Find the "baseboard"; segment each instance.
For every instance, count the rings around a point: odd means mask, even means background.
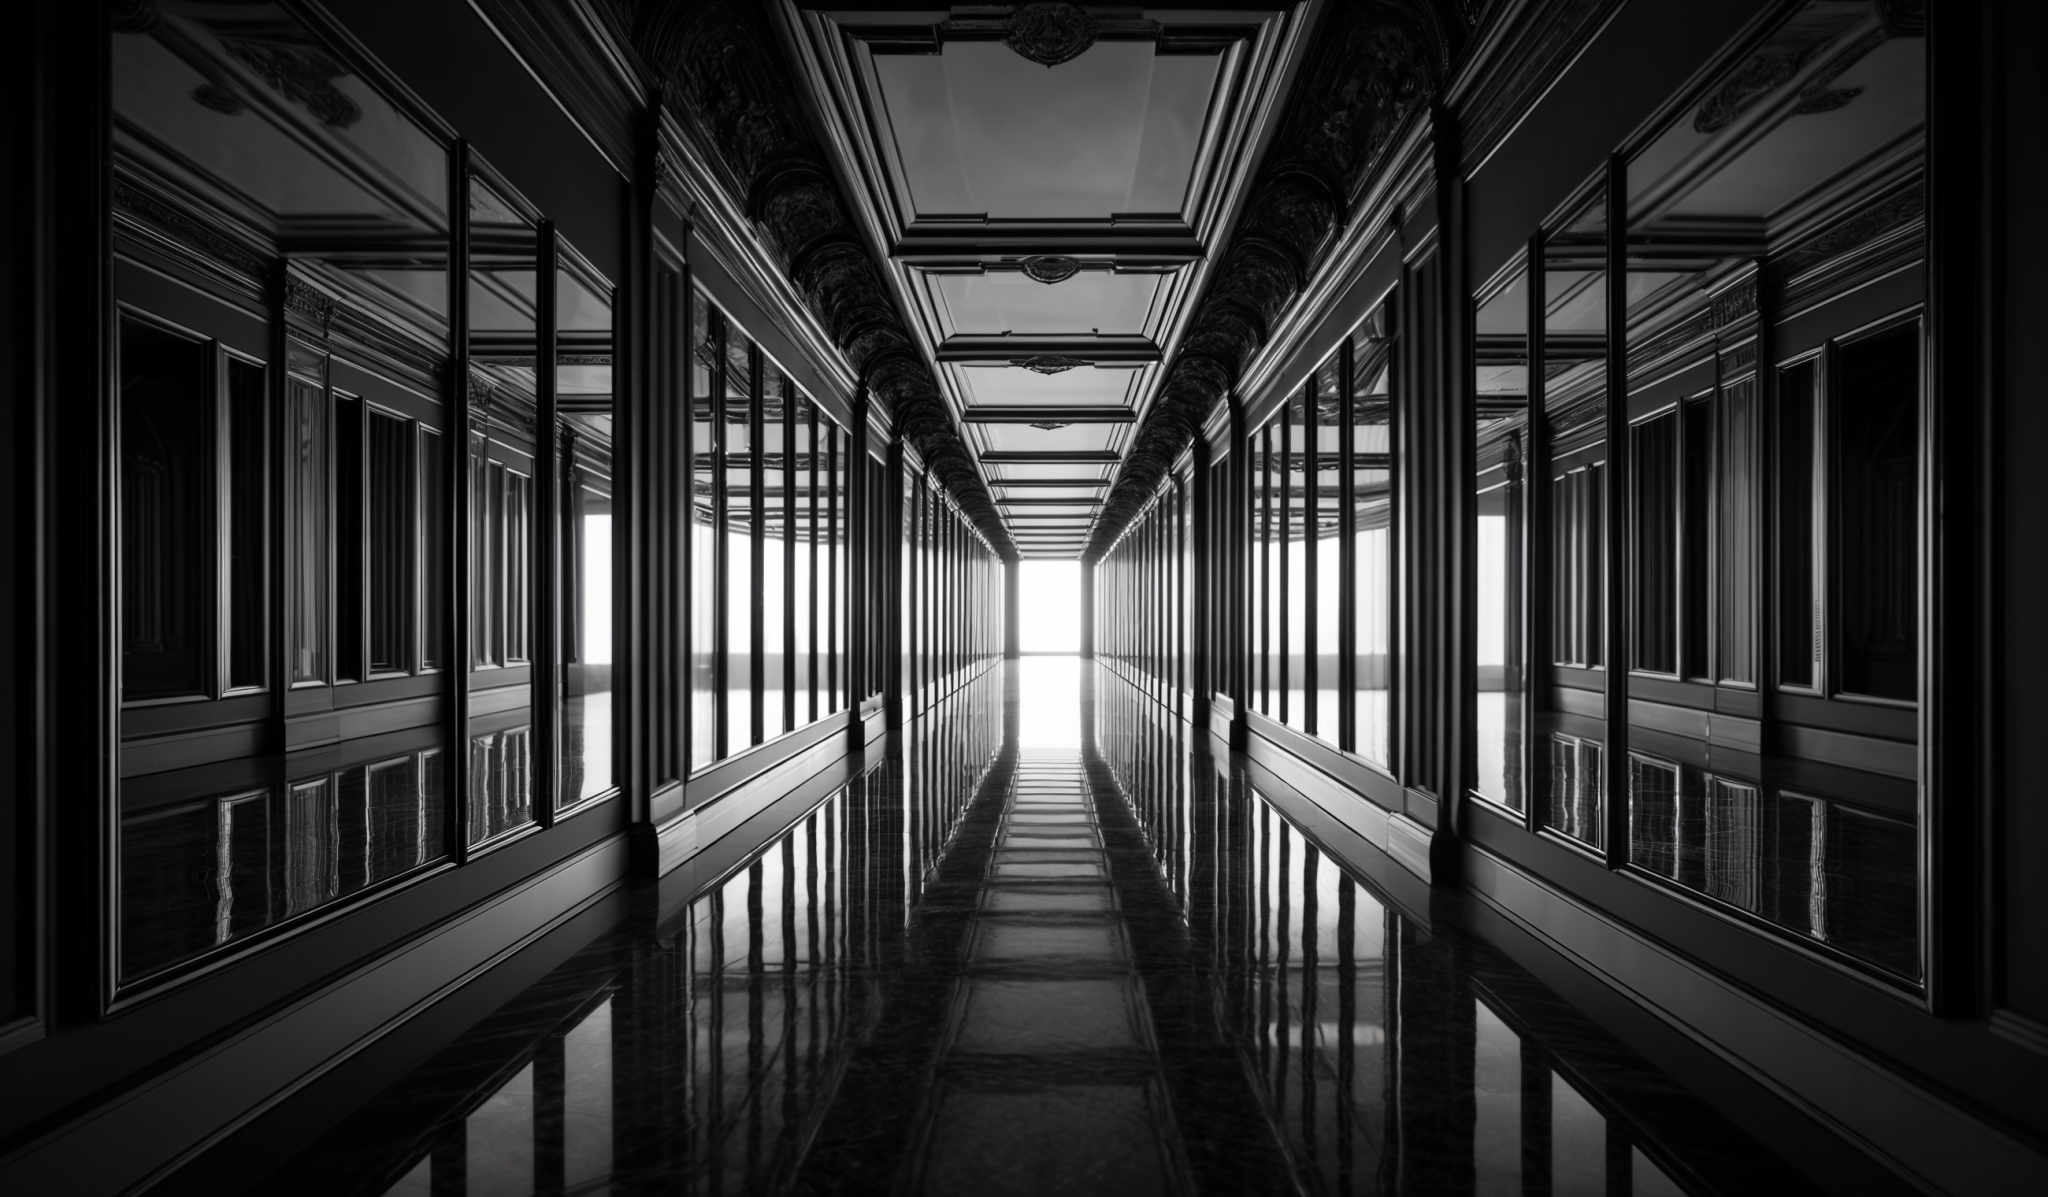
[[[1462,875],[1471,895],[1493,911],[1918,1186],[1949,1192],[2048,1192],[2048,1156],[1815,1028],[1750,995],[1747,991],[1494,854],[1468,845],[1461,854]]]
[[[408,1020],[512,956],[623,884],[626,873],[626,837],[613,835],[436,925],[367,965],[233,1034],[216,1045],[29,1143],[0,1164],[0,1189],[11,1192],[120,1192],[153,1183],[367,1048]]]
[[[1432,895],[1427,872],[1427,832],[1423,840],[1423,872],[1396,854],[1393,847],[1397,837],[1405,841],[1410,832],[1395,829],[1396,820],[1406,823],[1405,817],[1386,811],[1327,780],[1311,794],[1256,759],[1249,759],[1245,764],[1255,790],[1328,853],[1372,883],[1409,920],[1424,928],[1432,924]]]
[[[790,756],[781,757],[771,767],[749,775],[744,782],[721,792],[717,797],[672,817],[653,829],[653,876],[665,876],[753,819],[767,806],[780,805],[780,799],[852,752],[844,733],[818,738]],[[886,730],[885,721],[879,713],[858,725],[863,745]],[[879,725],[879,730],[870,730],[870,723]]]

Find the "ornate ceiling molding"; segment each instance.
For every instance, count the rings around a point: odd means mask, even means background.
[[[1062,2],[1039,2],[1019,5],[1009,19],[1004,41],[1010,49],[1030,61],[1049,68],[1071,61],[1087,51],[1095,42],[1097,33],[1094,19],[1077,4]]]
[[[801,92],[776,53],[777,39],[760,6],[747,0],[609,0],[638,51],[723,161],[746,214],[757,226],[797,292],[869,389],[894,413],[896,429],[999,553],[1014,558],[1014,545],[941,395],[937,380],[916,349],[916,341],[861,239],[821,149],[795,99]]]
[[[1210,285],[1198,301],[1182,343],[1143,422],[1136,431],[1083,558],[1098,561],[1154,497],[1164,477],[1306,286],[1318,256],[1345,213],[1348,197],[1356,194],[1406,121],[1444,88],[1485,7],[1479,0],[1364,0],[1325,9],[1314,43]]]
[[[1058,354],[1039,354],[1027,357],[1010,359],[1010,365],[1023,368],[1042,375],[1053,375],[1091,364],[1087,359]]]
[[[1035,255],[1021,260],[1022,273],[1033,280],[1047,285],[1060,283],[1074,276],[1080,269],[1080,263],[1075,258],[1059,255]]]

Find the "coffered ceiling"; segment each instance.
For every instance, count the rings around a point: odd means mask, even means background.
[[[1261,8],[1192,3],[1164,9],[1058,3],[844,9],[814,0],[780,0],[781,29],[866,240],[880,260],[1008,527],[1024,556],[1078,556],[1225,236],[1303,50],[1318,0]]]

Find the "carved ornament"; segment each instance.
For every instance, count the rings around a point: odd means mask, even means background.
[[[1046,431],[1056,431],[1070,426],[1068,422],[1048,421],[1040,421],[1029,424],[1030,428]]]
[[[1074,258],[1057,255],[1038,255],[1023,259],[1021,267],[1024,274],[1035,281],[1045,284],[1057,284],[1070,278],[1080,270],[1080,263]]]
[[[330,332],[336,309],[335,301],[288,272],[284,281],[283,305],[286,311],[304,318],[316,326],[324,338]]]
[[[1070,356],[1054,354],[1041,354],[1023,358],[1011,359],[1010,364],[1044,375],[1054,375],[1079,367],[1091,364],[1087,360]]]
[[[1062,2],[1038,2],[1019,5],[1010,16],[1004,41],[1009,48],[1023,57],[1048,68],[1072,61],[1090,48],[1096,39],[1096,27],[1093,18],[1077,4]]]
[[[358,103],[335,86],[335,80],[350,73],[319,47],[280,38],[222,37],[227,50],[283,95],[307,108],[322,124],[332,128],[349,128],[358,122],[363,115]]]

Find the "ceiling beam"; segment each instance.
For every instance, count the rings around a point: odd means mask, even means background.
[[[1122,460],[1121,455],[1112,451],[1073,450],[1069,451],[994,451],[981,454],[980,459],[987,467],[1009,464],[1116,464]]]
[[[950,336],[938,345],[936,356],[941,362],[987,363],[1006,363],[1037,356],[1074,357],[1095,365],[1119,365],[1140,364],[1158,361],[1162,356],[1159,346],[1147,336],[1119,334],[1080,334],[1064,336],[1034,336],[1030,337],[959,335]]]
[[[1137,414],[1129,407],[1091,406],[977,406],[967,406],[962,416],[964,423],[1032,424],[1044,422],[1079,423],[1135,423]]]

